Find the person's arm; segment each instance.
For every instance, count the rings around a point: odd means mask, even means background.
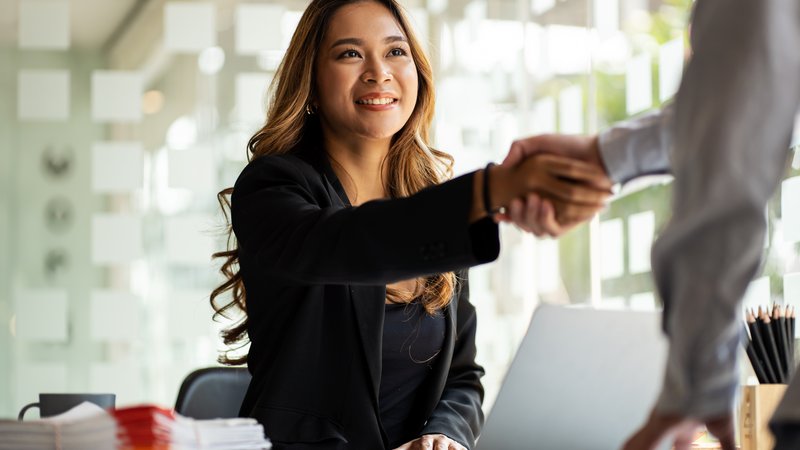
[[[658,417],[670,416],[708,421],[715,417],[730,417],[738,384],[737,362],[741,332],[741,299],[762,258],[765,227],[763,210],[785,171],[793,119],[800,97],[800,55],[794,47],[800,40],[800,4],[795,0],[699,0],[693,26],[694,55],[686,71],[676,102],[676,130],[673,160],[673,217],[653,249],[653,269],[659,293],[664,302],[664,327],[670,342],[664,385],[650,422],[631,439],[626,449],[647,448]]]
[[[497,228],[488,220],[479,220],[470,225],[469,217],[473,207],[473,174],[469,174],[422,191],[410,197],[389,200],[371,201],[357,207],[323,204],[322,185],[316,185],[315,174],[286,157],[264,157],[248,165],[236,182],[231,201],[231,221],[238,244],[240,258],[249,262],[248,271],[267,273],[305,284],[383,284],[430,274],[450,271],[495,260],[499,251]]]
[[[674,103],[665,104],[661,109],[627,121],[615,124],[610,128],[598,135],[599,152],[602,163],[611,179],[618,183],[624,183],[634,178],[645,175],[670,173],[670,160],[669,156],[672,149],[672,140],[674,120]]]
[[[302,283],[347,283],[380,284],[464,268],[494,260],[499,252],[497,225],[487,218],[483,201],[483,171],[474,172],[423,190],[409,197],[368,202],[356,207],[319,204],[322,186],[315,186],[296,162],[284,157],[263,157],[248,166],[236,182],[231,200],[233,229],[238,242],[240,257],[250,262],[248,270],[269,273]],[[534,189],[581,199],[589,206],[565,209],[562,214],[579,215],[593,210],[606,194],[601,190],[585,187],[573,187],[561,178],[577,170],[577,176],[591,175],[566,159],[544,158],[540,161],[531,161],[516,168],[493,167],[489,179],[489,204],[494,208],[504,205],[517,196]]]
[[[475,362],[476,350],[476,334],[477,318],[474,306],[469,302],[469,284],[466,270],[459,281],[460,287],[458,296],[455,345],[452,360],[445,387],[439,402],[425,425],[421,434],[442,434],[459,443],[469,449],[473,448],[484,421],[484,416],[481,408],[484,392],[480,379],[484,373],[484,369]]]

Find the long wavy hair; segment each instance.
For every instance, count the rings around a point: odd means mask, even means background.
[[[415,108],[405,125],[392,137],[390,149],[384,162],[387,170],[386,190],[391,198],[408,196],[452,176],[453,158],[448,154],[429,147],[429,131],[434,113],[434,97],[432,68],[401,6],[393,0],[313,0],[307,8],[301,18],[284,57],[269,88],[271,96],[266,123],[248,142],[248,161],[262,156],[287,153],[297,148],[301,141],[311,138],[319,139],[319,126],[317,117],[306,113],[306,107],[313,104],[315,97],[316,57],[331,18],[341,6],[364,1],[376,1],[390,11],[406,35],[418,76],[418,94]],[[223,364],[234,365],[246,363],[248,356],[232,356],[231,352],[249,344],[246,293],[239,267],[238,247],[228,216],[233,188],[226,188],[217,195],[227,222],[227,250],[216,253],[212,257],[224,259],[220,270],[227,280],[212,291],[210,298],[215,320],[221,316],[232,320],[228,313],[233,312],[242,318],[220,333],[228,349],[217,358]],[[416,282],[421,289],[421,302],[428,313],[433,314],[450,303],[456,284],[455,275],[451,272],[431,276]],[[221,296],[229,291],[232,297],[227,303],[220,304]],[[399,293],[387,288],[387,298],[399,297]]]

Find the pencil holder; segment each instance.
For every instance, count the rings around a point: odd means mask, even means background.
[[[741,398],[740,424],[741,450],[773,450],[774,438],[768,427],[768,422],[784,394],[787,384],[763,384],[761,385],[750,385],[744,386]]]

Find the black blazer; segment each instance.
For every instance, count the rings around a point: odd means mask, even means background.
[[[253,377],[239,414],[259,419],[277,449],[384,449],[389,445],[380,425],[378,399],[381,368],[381,351],[386,283],[460,269],[494,260],[499,252],[498,228],[489,218],[468,225],[472,194],[472,173],[422,191],[408,198],[372,201],[353,208],[323,152],[299,150],[291,154],[257,158],[244,169],[233,188],[231,221],[239,247],[240,269],[246,291],[251,345],[247,363]],[[471,449],[482,425],[483,369],[475,363],[475,309],[469,301],[466,274],[463,270],[452,302],[445,310],[447,329],[444,344],[413,416],[419,418],[420,434],[442,433]]]

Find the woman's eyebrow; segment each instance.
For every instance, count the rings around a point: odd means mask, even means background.
[[[342,45],[347,45],[364,46],[364,40],[357,38],[344,38],[335,41],[330,47],[333,48]],[[394,36],[389,36],[383,39],[383,43],[391,43],[400,41],[403,42],[407,42],[407,40],[404,36],[400,35],[392,35]]]

